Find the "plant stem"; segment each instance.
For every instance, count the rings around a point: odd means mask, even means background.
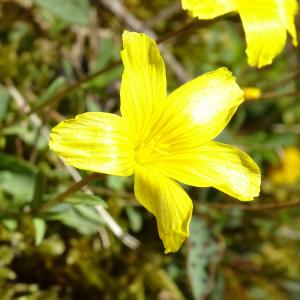
[[[50,98],[49,100],[42,103],[41,104],[34,107],[26,114],[28,115],[37,112],[41,110],[45,107],[49,105],[55,104],[82,85],[82,84],[87,82],[93,79],[98,76],[103,74],[113,69],[118,66],[122,64],[121,60],[119,60],[89,75],[83,77],[79,80],[71,84],[61,91],[57,93],[54,97]]]
[[[214,203],[210,204],[206,203],[201,204],[197,201],[193,201],[195,207],[199,206],[203,206],[211,208],[222,209],[236,209],[236,208],[247,211],[258,211],[277,210],[286,209],[296,207],[300,207],[300,201],[300,200],[282,203],[271,203],[262,205],[258,204],[259,205],[245,204],[222,203]],[[132,193],[117,192],[113,192],[108,189],[102,188],[96,188],[92,190],[94,190],[96,194],[105,195],[124,198],[128,200],[132,200],[135,199],[135,195]],[[128,201],[127,204],[130,205],[135,205],[140,206],[139,202],[135,201]]]
[[[107,72],[122,64],[122,60],[117,60],[119,61],[114,62],[107,66],[95,72],[85,76],[71,84],[48,100],[32,108],[27,114],[28,115],[40,111],[47,106],[54,104],[58,102],[85,83],[91,80],[100,75],[102,75]],[[224,15],[211,20],[200,20],[196,19],[192,21],[180,28],[169,33],[168,33],[157,40],[158,44],[162,43],[171,38],[177,36],[181,35],[187,32],[193,28],[204,28],[212,24],[225,19],[232,21],[236,21],[237,17],[233,15],[228,15]]]
[[[270,91],[278,87],[279,87],[283,86],[287,84],[292,80],[298,78],[300,74],[300,67],[298,66],[292,73],[288,75],[284,78],[279,80],[280,81],[273,82],[269,85],[267,86],[266,90],[269,91]]]
[[[295,91],[297,92],[280,93],[276,92],[267,92],[261,95],[260,98],[263,99],[270,100],[278,98],[287,97],[296,97],[300,96],[300,91]]]
[[[159,44],[168,40],[176,36],[177,37],[181,35],[186,33],[194,28],[195,28],[199,29],[204,28],[210,25],[218,22],[221,20],[226,20],[235,22],[240,18],[234,14],[226,14],[228,15],[224,15],[208,20],[203,20],[195,19],[178,29],[168,33],[161,37],[157,39],[156,43]]]
[[[242,205],[244,204],[237,205],[229,203],[214,203],[206,206],[211,207],[218,209],[228,209],[237,208],[246,211],[262,211],[275,210],[279,210],[297,207],[300,207],[300,201],[290,201],[292,202],[280,203],[273,203],[261,205]]]
[[[92,181],[101,176],[103,175],[101,174],[96,173],[92,173],[88,175],[80,180],[81,181],[76,182],[72,185],[66,190],[62,193],[58,195],[54,198],[41,207],[41,211],[43,211],[60,203],[61,203],[69,196],[82,188]]]
[[[172,37],[179,36],[185,33],[193,28],[200,26],[202,23],[200,20],[196,19],[193,20],[182,27],[178,29],[168,33],[157,39],[156,43],[159,44],[164,42],[172,38]],[[206,26],[212,23],[212,20],[205,20],[202,22],[204,22]]]

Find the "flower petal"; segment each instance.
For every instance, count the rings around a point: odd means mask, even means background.
[[[166,176],[170,177],[185,184],[201,187],[207,187],[212,186],[240,200],[245,201],[251,200],[259,194],[260,186],[260,172],[259,168],[256,164],[247,154],[235,147],[212,141],[204,145],[188,151],[170,155],[159,161],[153,162],[150,167]]]
[[[211,19],[230,12],[235,10],[234,0],[182,0],[182,8],[189,11],[193,17],[197,17],[201,19]]]
[[[166,150],[171,151],[179,151],[204,144],[218,135],[228,123],[239,105],[243,100],[243,92],[236,83],[232,73],[225,68],[221,68],[215,71],[207,73],[183,85],[172,93],[168,98],[168,103],[167,108],[152,131],[153,140],[157,140],[161,145],[165,145]],[[152,138],[148,137],[149,141]]]
[[[298,2],[295,0],[287,0],[283,1],[281,0],[277,0],[277,2],[282,19],[288,31],[292,37],[293,39],[293,45],[296,47],[298,45],[296,28],[295,25],[294,19],[297,14],[298,10]]]
[[[248,63],[253,66],[263,67],[264,66],[272,63],[273,59],[281,52],[285,45],[287,33],[286,32],[288,28],[292,33],[295,36],[294,30],[291,24],[291,15],[293,8],[284,4],[278,5],[277,0],[249,1],[243,0],[245,1],[238,1],[238,9],[243,25],[245,32],[247,44],[247,48],[246,52],[248,56]]]
[[[178,250],[184,241],[189,235],[189,224],[192,213],[192,201],[182,188],[175,182],[173,180],[163,176],[156,172],[137,166],[135,176],[135,194],[139,202],[149,211],[156,216],[157,223],[158,227],[159,235],[165,246],[165,253],[174,252]]]
[[[77,115],[75,119],[64,121],[52,129],[49,147],[64,159],[66,163],[80,169],[113,175],[128,176],[133,173],[133,148],[129,138],[129,132],[125,122],[119,116],[107,113],[97,112],[91,112]]]
[[[262,0],[258,1],[240,0],[182,0],[183,9],[189,10],[192,16],[202,19],[211,19],[230,12],[238,12],[241,18],[246,36],[247,46],[248,63],[253,66],[262,67],[272,63],[273,59],[282,51],[286,42],[286,30],[290,33],[293,39],[294,46],[297,46],[297,36],[294,19],[298,9],[298,4],[296,0]]]
[[[145,34],[125,31],[123,34],[123,42],[124,48],[121,53],[124,66],[124,72],[122,77],[121,92],[121,114],[129,122],[132,137],[135,144],[139,143],[151,130],[151,125],[158,116],[157,111],[161,111],[160,107],[166,99],[166,79],[164,62],[160,55],[159,50],[155,42]]]

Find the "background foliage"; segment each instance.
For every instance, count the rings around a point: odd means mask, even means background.
[[[263,173],[262,191],[259,198],[248,204],[243,204],[213,189],[188,189],[196,207],[191,225],[191,237],[177,254],[165,255],[158,235],[154,218],[133,199],[132,178],[103,177],[90,184],[93,196],[83,191],[70,195],[65,203],[44,210],[45,203],[70,186],[73,182],[70,171],[48,147],[49,130],[60,121],[86,111],[117,112],[119,105],[119,88],[122,66],[111,68],[103,74],[86,81],[86,76],[118,60],[121,46],[120,37],[124,29],[149,32],[162,37],[192,21],[181,8],[179,1],[164,0],[158,1],[134,0],[115,1],[95,0],[0,0],[0,236],[0,299],[36,300],[79,299],[193,299],[298,300],[300,296],[300,155],[299,151],[300,91],[300,51],[288,44],[285,50],[270,67],[259,70],[251,68],[246,64],[245,43],[242,28],[239,21],[222,20],[202,28],[196,24],[160,44],[167,63],[169,90],[173,90],[183,82],[204,72],[225,66],[232,70],[241,86],[261,88],[262,96],[244,103],[228,127],[217,139],[224,142],[237,145],[247,151],[259,164]],[[140,246],[133,250],[115,236],[95,209],[95,205],[105,207],[120,226],[140,241]]]

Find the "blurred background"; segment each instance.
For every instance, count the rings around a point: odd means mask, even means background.
[[[300,163],[299,135],[300,131],[300,50],[292,47],[290,41],[271,66],[260,69],[250,68],[246,62],[244,34],[239,19],[223,20],[204,26],[192,20],[181,8],[180,1],[164,0],[113,0],[0,0],[0,300],[137,299],[181,300],[185,299],[238,300],[300,300]],[[212,188],[186,188],[194,203],[194,210],[190,238],[177,253],[165,255],[162,243],[159,239],[155,219],[134,200],[132,178],[105,176],[90,183],[88,191],[77,192],[49,210],[40,209],[49,200],[88,173],[66,167],[55,153],[48,149],[49,130],[60,121],[86,111],[101,111],[119,113],[119,88],[123,66],[115,64],[120,58],[121,36],[124,29],[148,33],[154,37],[165,39],[160,45],[166,64],[169,91],[174,90],[185,81],[224,65],[234,73],[240,86],[245,88],[246,100],[217,140],[236,145],[250,154],[260,166],[263,174],[261,196],[250,203],[242,203]],[[166,35],[175,31],[174,37],[166,39]],[[300,24],[298,14],[296,24]]]

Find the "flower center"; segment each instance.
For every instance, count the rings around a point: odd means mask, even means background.
[[[165,143],[161,143],[158,138],[152,138],[152,139],[148,141],[144,141],[138,145],[135,149],[135,159],[138,164],[143,165],[148,164],[157,160],[162,159],[160,158],[169,154],[169,151],[170,145]]]

